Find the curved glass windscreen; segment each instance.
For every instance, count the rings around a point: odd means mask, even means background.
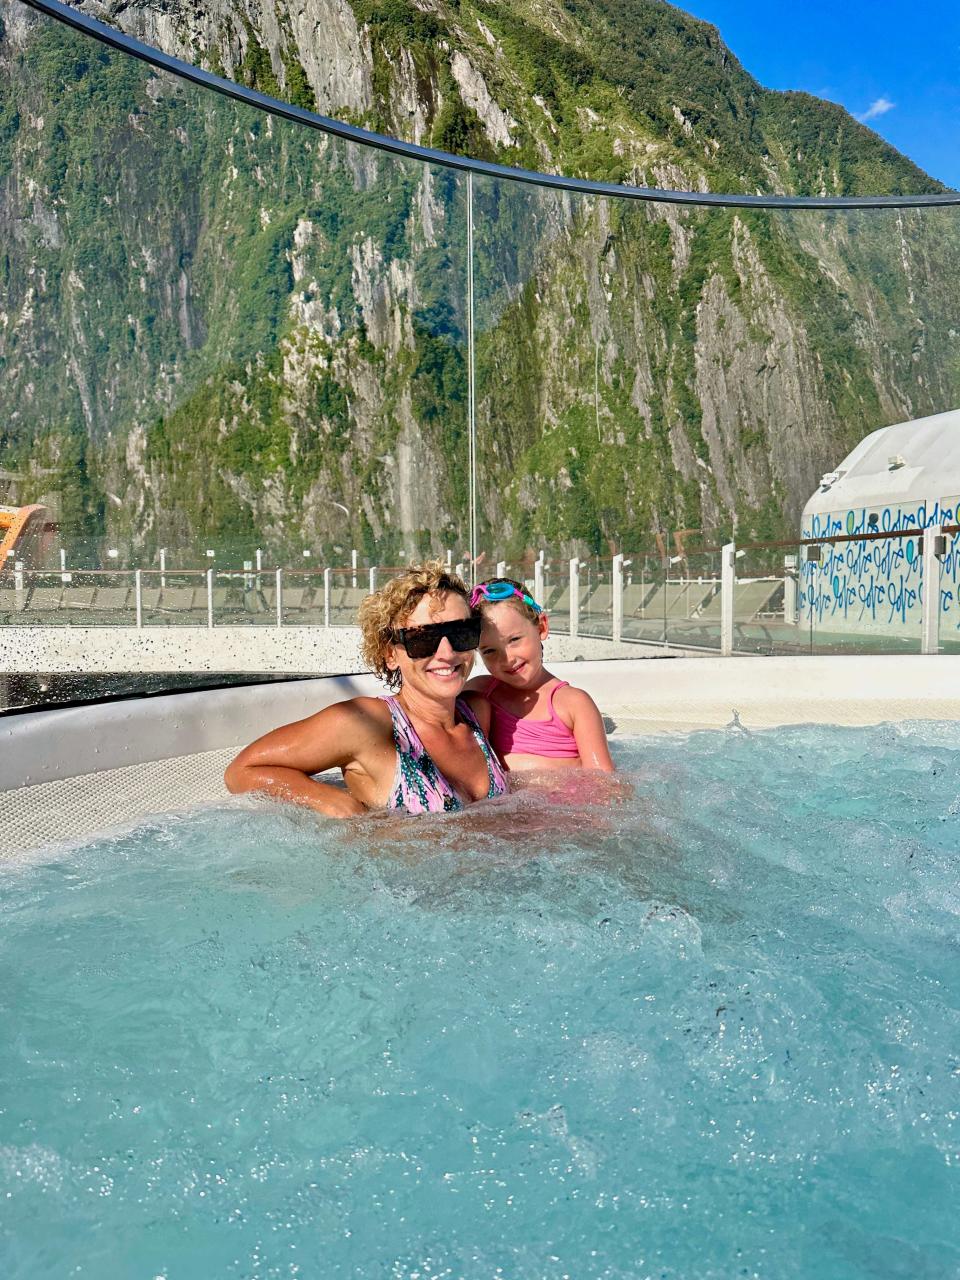
[[[688,649],[723,647],[723,548],[732,556],[727,647],[746,652],[920,651],[923,595],[922,529],[956,526],[960,416],[960,325],[951,283],[960,267],[960,226],[955,209],[799,210],[698,208],[561,193],[482,177],[475,184],[478,438],[481,464],[481,540],[489,563],[541,584],[556,620],[578,610],[579,634]],[[941,650],[958,647],[956,529],[932,565],[942,581],[936,609]]]
[[[190,627],[311,625],[350,620],[372,581],[434,548],[459,552],[467,543],[466,213],[463,176],[324,135],[185,82],[17,5],[19,24],[5,29],[3,59],[8,91],[0,156],[5,224],[16,229],[3,251],[4,328],[0,333],[4,503],[11,511],[36,506],[44,536],[5,545],[0,607],[5,627]],[[357,661],[338,652],[333,668],[320,654],[319,669],[356,669]]]
[[[400,565],[435,554],[474,579],[501,573],[528,581],[584,657],[671,651],[769,652],[928,651],[960,648],[957,505],[960,494],[960,325],[953,286],[960,264],[958,213],[954,208],[840,210],[701,207],[562,191],[384,152],[234,100],[137,60],[16,3],[0,38],[5,95],[0,113],[3,255],[0,631],[8,703],[79,695],[95,670],[103,687],[172,684],[195,673],[354,670],[357,648],[316,638],[353,622],[360,599]],[[79,658],[62,633],[81,626],[89,634]]]

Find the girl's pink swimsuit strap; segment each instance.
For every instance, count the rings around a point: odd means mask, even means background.
[[[525,754],[550,758],[578,758],[579,752],[572,730],[558,717],[553,704],[554,696],[559,689],[567,686],[569,682],[558,682],[551,691],[549,697],[550,720],[522,719],[494,702],[491,696],[499,680],[494,679],[486,691],[492,710],[490,741],[501,758],[509,754]]]

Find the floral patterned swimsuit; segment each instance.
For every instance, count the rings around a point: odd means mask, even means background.
[[[462,810],[466,804],[429,756],[406,713],[396,697],[388,695],[383,698],[390,709],[397,760],[396,770],[386,808],[414,814],[429,812],[450,812]],[[508,786],[502,769],[474,715],[465,701],[456,699],[456,714],[469,725],[486,760],[489,782],[487,799],[507,793]]]

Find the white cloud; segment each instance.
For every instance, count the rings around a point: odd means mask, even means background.
[[[880,97],[872,103],[867,110],[856,117],[860,122],[866,122],[884,115],[895,108],[896,104],[885,97]]]

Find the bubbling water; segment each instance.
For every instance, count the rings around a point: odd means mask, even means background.
[[[556,778],[460,815],[325,824],[307,813],[248,803],[162,819],[84,846],[9,865],[0,875],[0,1256],[4,1277],[218,1278],[511,1279],[954,1276],[960,1268],[960,1228],[952,1211],[960,1187],[960,961],[956,861],[960,839],[960,728],[930,724],[866,729],[797,728],[753,734],[735,731],[620,742],[615,753],[630,789],[584,774]]]

